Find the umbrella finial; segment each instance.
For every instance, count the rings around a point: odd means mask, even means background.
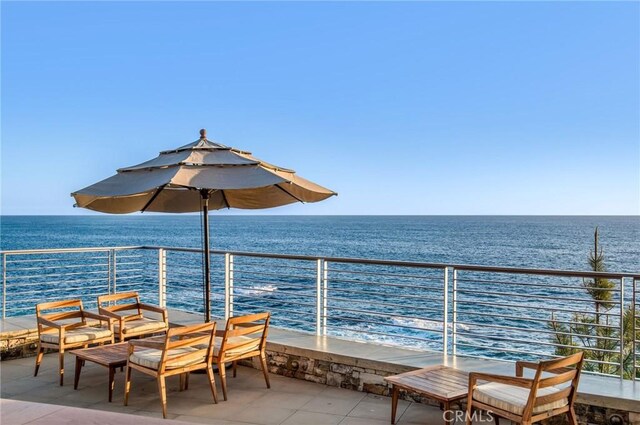
[[[206,129],[202,129],[199,131],[200,135],[200,139],[206,139]]]

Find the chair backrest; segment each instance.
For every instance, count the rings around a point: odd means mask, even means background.
[[[193,362],[200,359],[208,364],[212,363],[214,346],[213,342],[215,336],[216,322],[170,328],[166,333],[164,349],[158,370],[161,374],[166,369],[174,369],[183,365],[193,365]],[[178,348],[195,348],[195,350],[188,350],[171,353],[170,350],[180,349]],[[194,364],[199,364],[202,362],[197,362]]]
[[[80,319],[77,324],[85,324],[86,322],[84,317],[82,300],[78,299],[73,299],[71,300],[65,300],[40,303],[36,305],[36,317],[44,319],[53,322],[74,319]],[[41,333],[54,328],[38,323],[38,328]]]
[[[566,357],[545,361],[541,361],[538,365],[527,405],[525,409],[525,414],[531,414],[534,407],[551,403],[565,398],[569,400],[569,404],[572,405],[575,399],[584,357],[583,351]],[[546,388],[551,386],[561,388],[561,390],[552,394],[543,396],[537,396],[538,389]],[[545,376],[545,374],[550,374],[553,376]]]
[[[142,312],[140,308],[140,298],[138,293],[134,291],[129,292],[124,292],[115,294],[98,296],[98,305],[99,311],[103,310],[114,313],[124,311],[134,311],[137,313],[127,316],[127,318],[138,318],[142,317]]]
[[[240,316],[232,317],[227,320],[225,331],[222,338],[219,351],[221,359],[230,358],[251,357],[259,354],[265,350],[270,317],[270,313],[266,312]]]

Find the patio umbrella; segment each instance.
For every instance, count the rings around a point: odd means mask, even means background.
[[[206,138],[206,130],[202,129],[198,140],[178,148],[160,152],[158,157],[134,166],[119,169],[115,175],[71,194],[75,198],[76,206],[102,212],[119,214],[143,211],[178,213],[201,211],[203,218],[204,285],[205,297],[205,320],[210,321],[209,301],[210,283],[210,260],[208,211],[225,208],[256,209],[270,208],[298,202],[317,202],[337,194],[332,191],[296,175],[293,170],[272,165],[256,158],[249,152],[225,146]]]

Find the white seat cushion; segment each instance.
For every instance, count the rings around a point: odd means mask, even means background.
[[[236,337],[232,337],[227,339],[227,344],[238,344],[244,342],[254,341],[254,343],[229,350],[226,350],[226,356],[233,356],[242,353],[259,350],[260,338],[253,338],[245,336],[238,336]],[[214,356],[218,356],[221,344],[222,344],[222,337],[216,337],[214,343]]]
[[[165,330],[167,329],[165,322],[157,320],[146,318],[142,318],[126,321],[124,324],[123,334],[136,334],[153,333]],[[115,322],[115,329],[116,333],[119,333],[119,322]]]
[[[71,343],[90,342],[97,339],[108,338],[112,336],[111,330],[107,328],[92,327],[87,325],[85,325],[71,329],[65,331],[64,343],[71,344]],[[40,339],[44,342],[50,343],[59,344],[59,332],[54,333],[45,333],[40,335]]]
[[[158,369],[163,351],[155,349],[136,349],[129,358],[131,362],[148,368],[156,370]],[[182,367],[194,364],[205,362],[205,356],[199,357],[201,358],[190,359],[172,363],[168,369]],[[198,351],[196,348],[190,347],[185,347],[183,348],[179,348],[168,350],[167,355],[168,358],[182,354]]]
[[[478,385],[473,392],[473,399],[485,404],[519,415],[523,413],[526,404],[530,393],[530,389],[499,383],[485,383],[487,384]],[[537,414],[546,411],[563,407],[568,404],[568,399],[564,398],[557,401],[534,407],[533,414]],[[554,387],[538,388],[537,397],[555,394],[563,389]]]

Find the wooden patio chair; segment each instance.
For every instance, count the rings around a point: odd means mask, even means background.
[[[210,323],[192,325],[169,329],[163,341],[157,341],[158,338],[134,340],[129,341],[128,357],[125,378],[124,406],[128,405],[132,369],[137,370],[148,375],[154,376],[157,380],[162,407],[163,418],[166,418],[167,408],[165,379],[169,376],[180,375],[180,389],[183,389],[184,378],[191,372],[197,370],[206,370],[214,402],[217,403],[217,396],[214,373],[212,368],[213,354],[213,343],[216,325],[214,321]]]
[[[584,354],[580,352],[566,357],[537,363],[520,361],[516,363],[516,377],[479,373],[470,373],[466,423],[471,425],[474,408],[490,412],[498,424],[500,416],[519,424],[528,425],[557,415],[566,414],[571,425],[577,425],[577,421],[574,406]],[[523,377],[524,368],[534,369],[536,373],[532,379]],[[483,384],[478,384],[478,381],[487,381]]]
[[[34,376],[37,376],[45,348],[57,350],[59,354],[59,365],[60,385],[63,386],[64,376],[64,355],[66,350],[74,348],[86,347],[91,344],[114,343],[114,332],[112,320],[108,317],[85,311],[81,299],[68,300],[40,303],[36,305],[36,313],[38,333],[37,353]],[[94,323],[87,323],[87,319],[93,319]],[[97,319],[99,326],[94,326]]]
[[[266,339],[270,317],[270,313],[266,312],[242,316],[232,317],[227,320],[226,327],[223,333],[218,332],[215,343],[214,352],[214,360],[217,364],[220,377],[224,400],[227,401],[226,370],[224,365],[230,361],[233,365],[233,377],[236,377],[237,369],[237,361],[255,357],[259,357],[267,388],[270,388],[266,359]]]
[[[114,328],[116,336],[121,342],[129,338],[166,332],[169,327],[167,309],[152,305],[141,303],[138,292],[125,292],[111,295],[103,295],[98,297],[98,308],[100,314],[115,319],[115,323]],[[161,315],[161,320],[144,316],[145,311],[157,313]]]

